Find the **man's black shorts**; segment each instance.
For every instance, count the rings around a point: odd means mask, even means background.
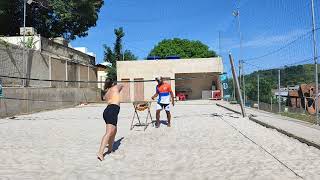
[[[117,126],[118,116],[118,115],[120,111],[120,106],[119,106],[115,104],[112,104],[108,105],[105,109],[103,113],[103,117],[104,119],[106,124],[111,124],[115,126]]]

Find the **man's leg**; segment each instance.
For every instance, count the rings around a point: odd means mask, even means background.
[[[165,109],[167,116],[168,123],[167,124],[168,127],[171,127],[171,116],[170,109],[170,105],[169,104],[165,106]]]
[[[156,111],[156,127],[159,127],[160,125],[160,114],[161,110],[159,109],[157,110]]]
[[[112,152],[113,150],[113,145],[114,141],[117,131],[117,127],[113,125],[110,124],[110,133],[111,131],[109,140],[108,144],[109,144],[108,148],[108,152]]]
[[[170,111],[166,111],[168,123],[167,126],[170,127],[171,127],[171,115]]]
[[[160,113],[162,109],[162,106],[158,103],[157,102],[156,109],[156,127],[157,129],[160,125]]]
[[[105,147],[107,146],[110,138],[110,131],[108,127],[110,126],[106,125],[106,131],[103,137],[102,136],[101,144],[99,150],[97,154],[98,157],[101,161],[104,160],[104,155],[103,157]]]

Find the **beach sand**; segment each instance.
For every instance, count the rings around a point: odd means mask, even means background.
[[[61,179],[71,180],[76,179],[86,180],[91,179],[146,179],[150,180],[193,179],[302,179],[320,179],[320,151],[271,129],[268,129],[219,107],[208,101],[192,101],[188,102],[179,102],[172,110],[173,117],[171,129],[162,124],[158,130],[150,125],[145,132],[142,127],[136,127],[131,131],[129,130],[133,112],[133,104],[122,104],[118,125],[118,132],[115,145],[115,152],[105,157],[105,161],[101,162],[97,160],[96,155],[101,138],[105,131],[105,124],[101,116],[106,105],[100,104],[91,104],[86,106],[50,111],[18,116],[14,119],[0,119],[0,180],[9,179],[15,180],[38,179],[54,180]],[[161,115],[163,121],[166,117],[164,111]],[[153,103],[152,115],[155,119],[154,107]],[[222,117],[213,116],[214,112]]]

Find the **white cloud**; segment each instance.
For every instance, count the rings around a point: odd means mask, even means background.
[[[297,29],[292,31],[285,34],[269,35],[265,32],[266,33],[262,33],[258,36],[254,37],[247,41],[245,40],[249,38],[244,37],[244,38],[242,46],[244,48],[263,48],[272,46],[277,45],[284,45],[302,36],[308,32],[308,30],[302,29]],[[223,47],[226,51],[227,48],[229,50],[239,48],[239,40],[238,36],[233,38],[224,38],[223,41]]]
[[[273,45],[286,44],[294,40],[307,33],[307,30],[298,29],[293,31],[292,31],[285,34],[273,35],[263,35],[263,34],[253,39],[243,43],[243,47],[246,48],[250,47],[251,48],[257,48],[273,46]]]

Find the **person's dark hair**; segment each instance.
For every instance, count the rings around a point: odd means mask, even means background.
[[[155,79],[158,84],[159,85],[163,84],[163,78],[161,77],[156,77]]]
[[[109,78],[108,77],[105,81],[104,89],[106,90],[107,89],[111,88],[114,84],[114,83],[113,79]]]

